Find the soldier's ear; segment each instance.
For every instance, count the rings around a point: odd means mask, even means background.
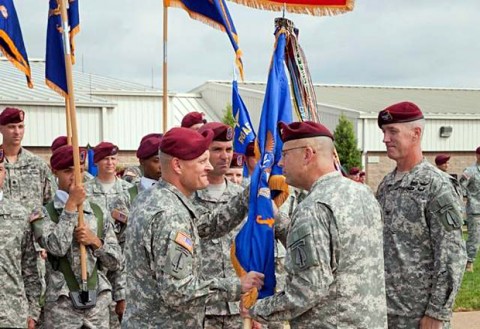
[[[173,157],[172,158],[170,161],[171,167],[172,169],[175,173],[180,175],[182,172],[183,166],[183,162],[179,158]]]

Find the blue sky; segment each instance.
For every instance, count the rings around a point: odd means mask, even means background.
[[[357,0],[354,11],[346,14],[332,17],[318,17],[286,13],[286,17],[291,19],[300,30],[300,42],[307,57],[313,81],[317,83],[404,86],[480,88],[480,26],[479,22],[480,0],[451,1],[445,0]],[[162,88],[162,0],[127,1],[101,0],[80,0],[81,20],[81,31],[77,38],[77,70],[137,82]],[[234,53],[226,34],[192,19],[181,9],[171,8],[169,12],[169,42],[168,47],[169,89],[175,91],[187,91],[208,80],[229,80],[232,76]],[[239,36],[245,68],[245,76],[247,81],[265,81],[274,43],[273,22],[281,13],[254,9],[228,2],[229,7]],[[21,21],[25,43],[30,58],[44,58],[48,0],[15,0],[17,11]]]

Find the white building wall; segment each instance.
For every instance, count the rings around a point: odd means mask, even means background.
[[[111,142],[117,145],[122,150],[137,150],[141,138],[148,133],[158,132],[162,132],[162,97],[156,96],[133,96],[111,95],[101,95],[100,97],[117,104],[115,108],[104,111],[105,115],[104,119],[103,140]]]
[[[54,139],[61,135],[66,135],[66,122],[65,107],[59,107],[38,105],[36,106],[20,106],[26,112],[25,123],[25,135],[22,143],[24,146],[39,147],[49,147]],[[77,114],[79,141],[80,146],[95,143],[100,139],[101,108],[90,108],[78,107]]]

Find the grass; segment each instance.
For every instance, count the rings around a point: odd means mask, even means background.
[[[475,261],[474,266],[474,273],[465,272],[462,283],[461,287],[457,295],[454,307],[454,311],[467,311],[480,310],[480,254],[478,254]]]

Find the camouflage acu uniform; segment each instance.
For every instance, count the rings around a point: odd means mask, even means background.
[[[446,321],[444,328],[446,328],[451,317],[454,300],[460,286],[466,262],[466,254],[461,229],[462,222],[460,200],[448,175],[442,172],[424,160],[401,178],[396,179],[396,170],[389,174],[382,181],[377,192],[377,197],[383,209],[384,219],[384,242],[385,274],[388,310],[389,328],[417,328],[422,317],[426,315],[439,320]]]
[[[41,286],[38,278],[38,274],[36,262],[36,253],[33,244],[32,234],[29,222],[29,212],[19,204],[4,198],[0,200],[0,280],[1,284],[0,293],[0,328],[26,328],[28,316],[37,321],[40,313],[39,301]]]
[[[78,328],[83,325],[89,328],[109,328],[108,306],[111,301],[111,286],[102,269],[113,271],[118,270],[123,264],[124,259],[121,250],[114,233],[112,225],[105,214],[104,221],[103,237],[99,237],[103,242],[102,247],[94,251],[91,247],[86,247],[87,255],[87,272],[91,274],[95,265],[99,268],[97,286],[97,303],[94,308],[86,310],[78,310],[73,308],[69,295],[69,289],[65,280],[63,273],[55,269],[53,264],[47,261],[47,284],[45,314],[45,328]],[[46,249],[48,253],[56,257],[66,256],[76,277],[77,281],[81,283],[80,250],[79,245],[74,238],[73,233],[78,221],[78,214],[67,211],[63,209],[65,205],[56,195],[54,199],[54,207],[60,215],[58,223],[53,222],[45,208],[43,212],[43,218],[37,220],[42,220],[42,231],[35,231],[38,242]],[[97,233],[97,220],[88,202],[84,202],[84,219],[90,230]]]
[[[12,164],[5,160],[6,178],[5,183],[3,188],[5,197],[23,205],[29,212],[40,207],[51,200],[53,196],[53,192],[51,184],[52,174],[47,164],[40,158],[22,147],[16,162]]]
[[[467,200],[466,215],[467,213],[467,221],[468,237],[466,245],[467,251],[468,261],[473,263],[480,245],[480,165],[478,164],[473,165],[473,166],[466,168],[460,180],[460,183],[466,192]]]
[[[122,179],[132,184],[139,182],[139,181],[143,175],[143,174],[142,170],[140,166],[132,166],[125,169],[123,175],[122,174]]]
[[[105,192],[97,177],[97,178],[87,182],[85,185],[86,192],[89,200],[101,206],[109,214],[108,218],[112,221],[116,237],[123,251],[125,240],[125,231],[126,225],[113,219],[110,215],[114,209],[118,210],[128,216],[131,204],[130,195],[128,191],[133,185],[123,180],[116,178],[113,187],[107,192]],[[112,284],[112,298],[114,302],[125,300],[126,296],[125,288],[126,286],[126,275],[124,272],[124,267],[121,270],[107,273],[108,278]],[[118,328],[120,327],[117,316],[115,312],[115,302],[110,306],[111,328]]]
[[[384,278],[381,210],[374,197],[365,186],[352,181],[335,172],[321,177],[313,185],[308,195],[295,209],[288,232],[286,263],[287,278],[284,291],[258,301],[250,311],[253,318],[260,321],[289,320],[291,328],[313,328],[317,329],[350,328],[361,328],[368,329],[387,328],[386,307]]]
[[[223,236],[215,239],[201,239],[202,248],[202,252],[201,256],[203,268],[202,269],[202,280],[208,280],[211,278],[228,278],[237,276],[231,262],[230,251],[232,243],[241,226],[239,224],[235,229]],[[205,312],[206,317],[205,319],[204,328],[243,328],[243,321],[239,314],[239,303],[234,303],[220,302],[215,304],[207,306]],[[242,187],[227,180],[225,180],[227,187],[219,199],[215,199],[210,195],[206,189],[197,191],[192,201],[194,205],[202,207],[212,211],[220,205],[228,204],[232,198],[243,191]]]
[[[200,238],[213,239],[222,236],[237,226],[246,215],[248,204],[248,193],[243,193],[232,199],[229,204],[223,207],[217,207],[213,213],[203,212],[203,208],[198,208],[174,186],[161,179],[157,184],[137,197],[131,213],[131,219],[127,229],[127,238],[125,251],[127,268],[127,301],[127,308],[122,324],[122,328],[202,328],[205,306],[219,302],[236,301],[240,299],[241,287],[238,277],[200,279],[202,264]]]

